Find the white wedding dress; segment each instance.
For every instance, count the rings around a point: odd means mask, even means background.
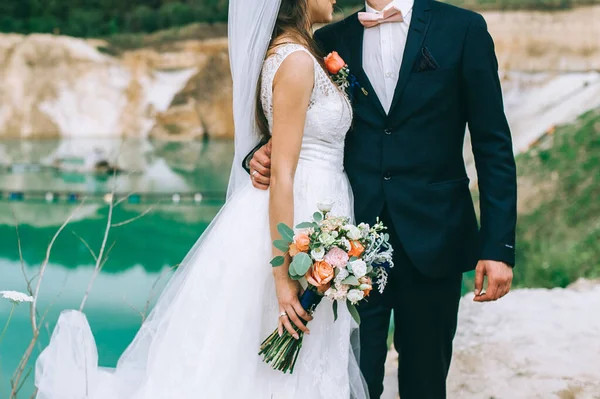
[[[331,302],[323,299],[309,325],[312,334],[306,336],[294,373],[290,375],[271,369],[258,355],[260,343],[277,327],[279,309],[270,264],[272,252],[269,224],[269,194],[248,184],[229,199],[217,217],[189,253],[165,289],[153,311],[119,361],[116,369],[99,368],[96,345],[85,315],[76,311],[66,311],[61,314],[49,344],[36,363],[36,383],[39,399],[319,399],[364,399],[368,396],[356,359],[357,326],[344,306],[340,306],[339,319],[334,322]],[[344,139],[352,118],[351,106],[346,98],[334,85],[315,59],[315,83],[307,115],[301,152],[295,178],[294,197],[295,222],[309,221],[316,210],[316,203],[328,197],[336,201],[331,213],[353,217],[352,194],[343,167]],[[272,127],[272,83],[277,70],[287,56],[296,51],[308,51],[300,45],[285,44],[263,63],[261,99],[268,121]]]

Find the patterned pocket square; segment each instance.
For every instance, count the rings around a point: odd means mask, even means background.
[[[416,72],[420,72],[433,71],[439,69],[440,67],[433,56],[430,51],[426,46],[421,49],[421,55],[416,65]]]

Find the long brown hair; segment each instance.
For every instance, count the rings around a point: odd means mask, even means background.
[[[305,46],[320,64],[325,69],[322,53],[312,36],[311,30],[312,26],[308,12],[308,0],[282,0],[269,47],[268,56],[272,49],[284,44],[295,43]],[[256,121],[262,138],[267,140],[270,135],[268,123],[261,102],[261,95],[262,75],[258,82],[256,98]]]

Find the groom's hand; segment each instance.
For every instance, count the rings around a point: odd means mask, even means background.
[[[476,269],[475,282],[475,294],[474,301],[479,302],[487,302],[494,301],[506,295],[510,290],[513,277],[513,272],[512,267],[502,262],[487,260],[482,260],[478,262]],[[487,291],[482,294],[484,279],[487,275],[488,284]]]
[[[262,190],[266,190],[270,187],[271,165],[271,139],[269,142],[258,150],[255,153],[249,164],[250,168],[250,173],[253,185],[255,187]]]

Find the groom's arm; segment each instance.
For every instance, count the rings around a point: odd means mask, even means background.
[[[503,101],[493,40],[488,32],[486,22],[480,14],[474,14],[466,35],[462,60],[462,78],[463,92],[466,96],[465,106],[477,172],[480,195],[482,260],[498,261],[514,266],[515,262],[515,235],[517,212],[516,198],[517,198],[516,170],[510,130],[504,112]]]

